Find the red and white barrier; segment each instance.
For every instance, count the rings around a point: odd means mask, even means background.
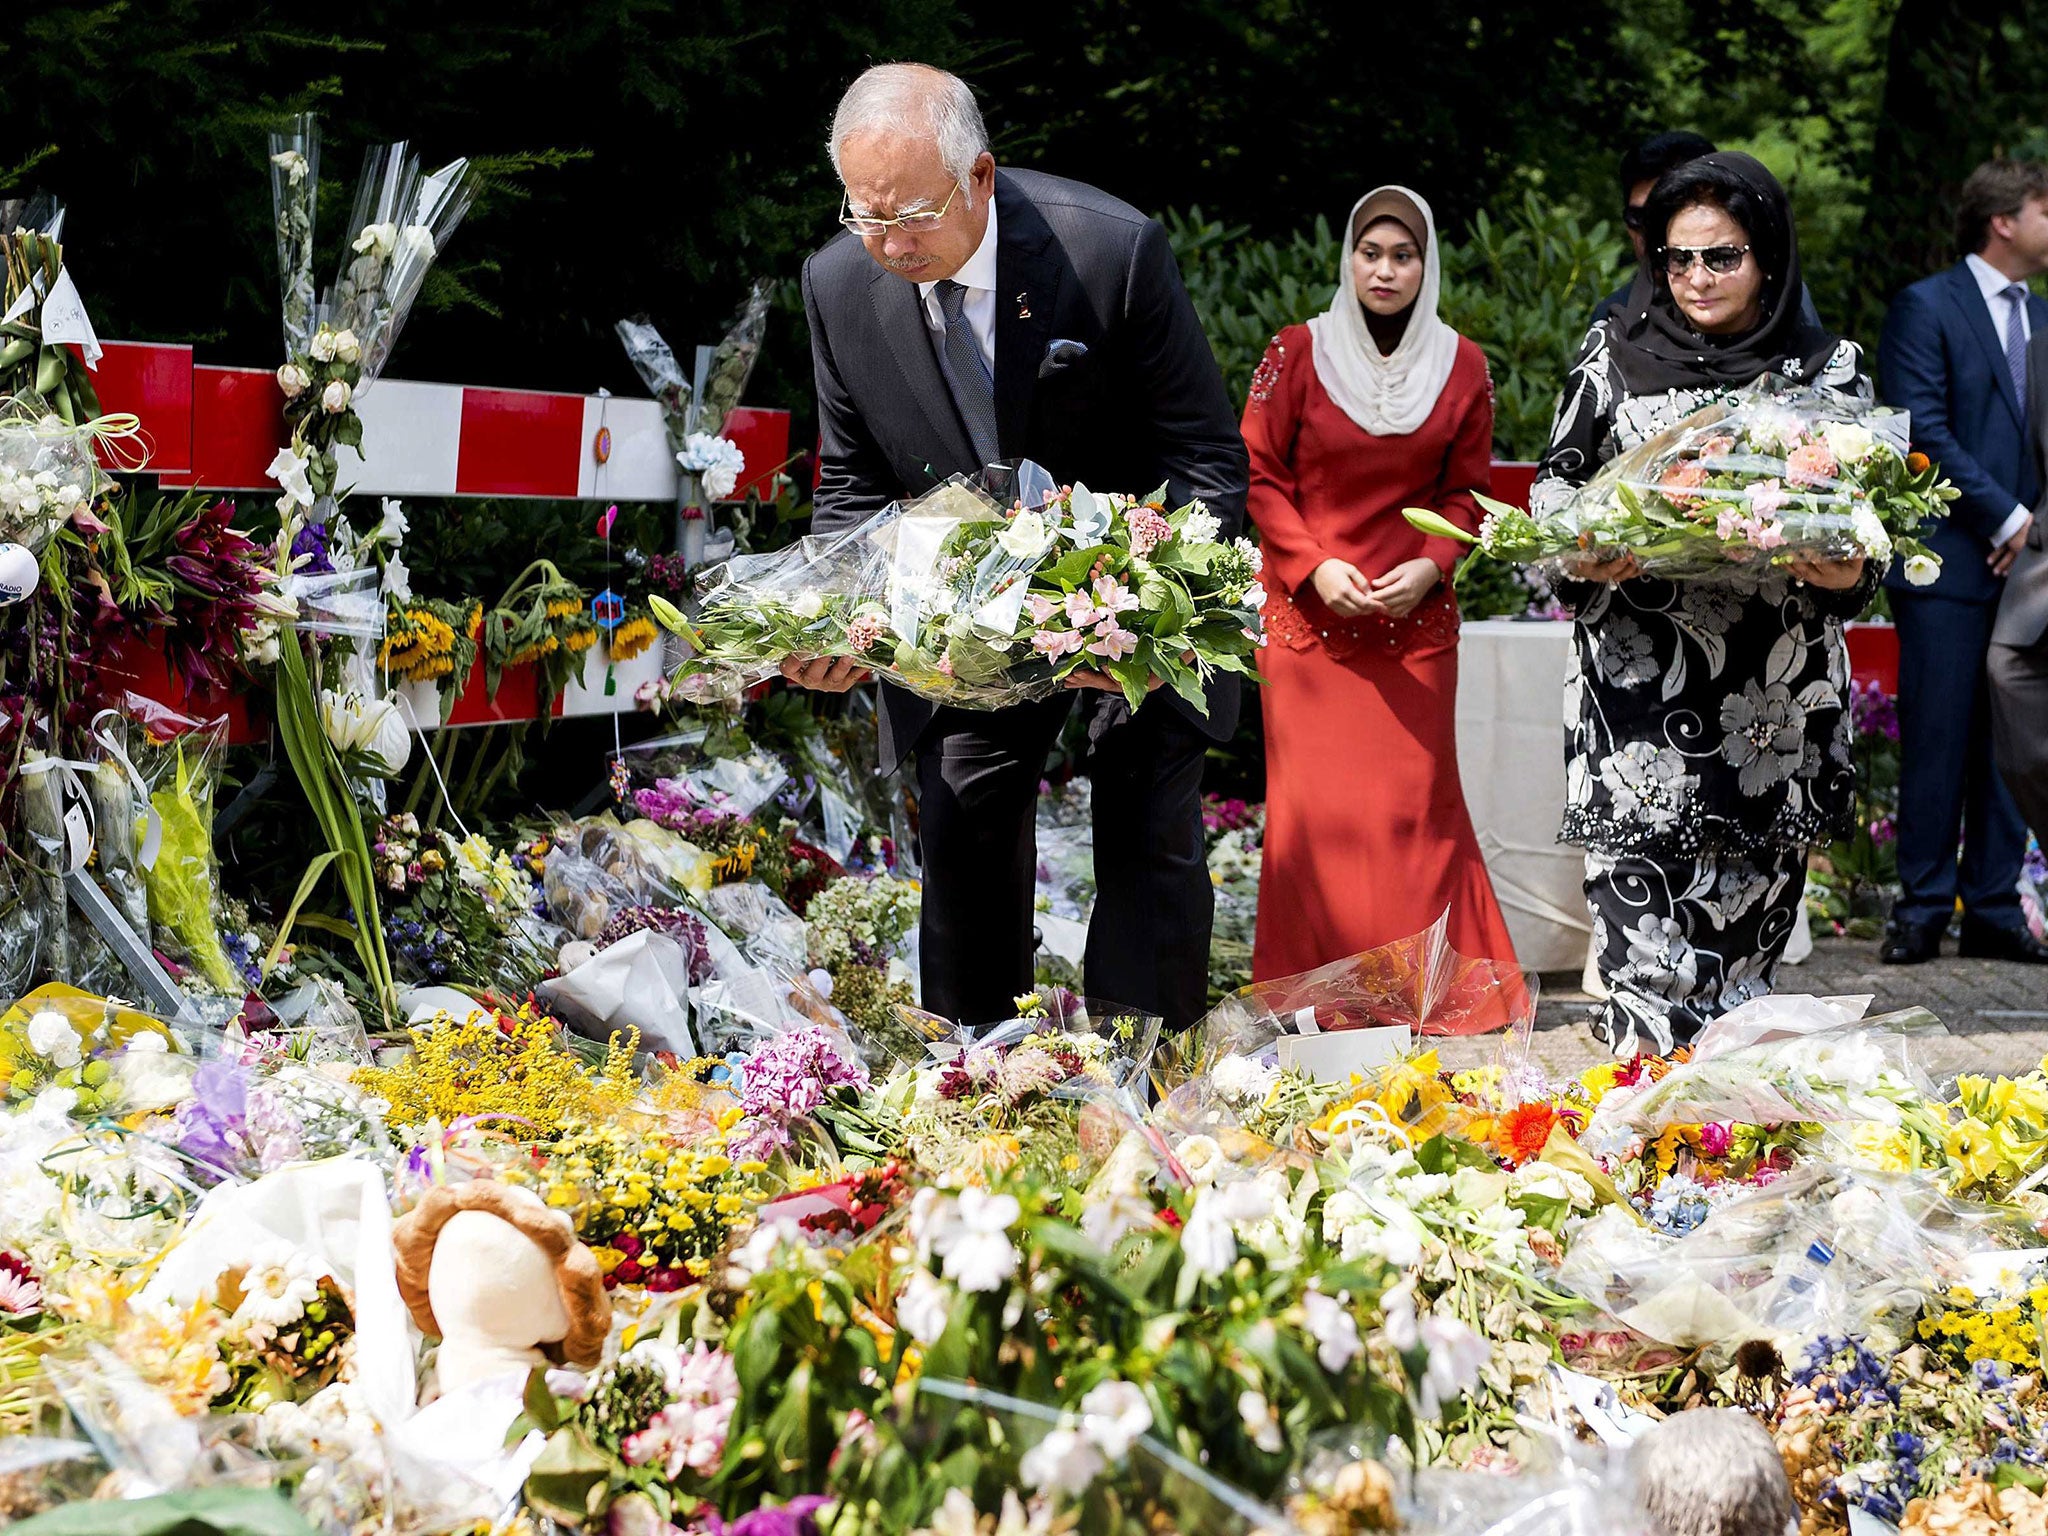
[[[535,497],[603,501],[674,501],[679,475],[656,401],[644,399],[474,387],[385,379],[372,385],[357,402],[365,433],[360,458],[340,449],[341,480],[358,494],[389,496]],[[243,491],[274,490],[265,470],[287,439],[280,392],[270,371],[194,364],[190,347],[109,341],[94,380],[105,411],[134,413],[141,421],[150,456],[147,468],[164,486]],[[725,431],[745,455],[746,473],[729,500],[743,500],[750,488],[772,495],[771,478],[789,456],[789,413],[744,406],[733,412]]]

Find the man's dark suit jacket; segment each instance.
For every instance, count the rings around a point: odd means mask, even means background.
[[[1242,528],[1249,472],[1247,455],[1214,358],[1187,295],[1161,225],[1087,185],[1027,170],[996,172],[998,242],[994,377],[1000,459],[1036,461],[1062,483],[1144,496],[1165,481],[1171,507],[1200,496],[1231,536]],[[940,369],[916,283],[878,266],[850,232],[813,254],[804,267],[803,290],[812,339],[823,458],[812,523],[819,534],[847,530],[894,501],[920,494],[954,474],[981,471]],[[885,686],[884,766],[891,770],[914,748],[934,706],[899,688]],[[1220,674],[1209,689],[1206,720],[1167,690],[1146,706],[1181,708],[1207,736],[1222,741],[1234,731],[1238,710],[1236,678]]]
[[[1943,562],[1939,579],[1927,589],[1906,588],[1902,562],[1895,562],[1886,585],[1966,602],[1996,602],[2003,584],[1985,565],[1990,539],[2020,503],[2032,507],[2041,487],[2028,442],[2025,404],[2014,387],[2000,332],[1967,263],[1959,262],[1902,290],[1888,310],[1878,354],[1880,395],[1886,403],[1909,411],[1912,446],[1930,457],[1961,494],[1924,540]],[[2048,303],[2033,296],[2026,301],[2034,334],[2048,330]]]

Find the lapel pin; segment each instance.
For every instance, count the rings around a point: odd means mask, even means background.
[[[1028,293],[1020,292],[1017,296],[1016,301],[1018,305],[1018,319],[1031,319],[1031,311],[1029,307]]]

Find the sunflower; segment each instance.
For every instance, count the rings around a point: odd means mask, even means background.
[[[613,662],[626,662],[632,660],[645,651],[659,637],[659,629],[652,619],[644,615],[637,615],[619,626],[612,635],[609,647]]]

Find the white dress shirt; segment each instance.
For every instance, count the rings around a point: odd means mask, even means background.
[[[1994,333],[2003,346],[2013,306],[2004,293],[2014,281],[1976,253],[1965,256],[1965,263],[1981,291],[1993,324]],[[2015,509],[1992,538],[1994,547],[2008,543],[2025,525],[2032,511],[2023,504],[2016,504]],[[2019,307],[2023,334],[2029,342],[2033,336],[2027,304],[2023,300]],[[2024,412],[2027,402],[2023,400],[2021,404]]]
[[[997,264],[997,211],[991,194],[985,233],[974,253],[952,278],[968,290],[962,307],[992,378],[994,374]],[[936,292],[937,280],[918,282],[928,326],[938,336],[944,335],[945,321]]]

